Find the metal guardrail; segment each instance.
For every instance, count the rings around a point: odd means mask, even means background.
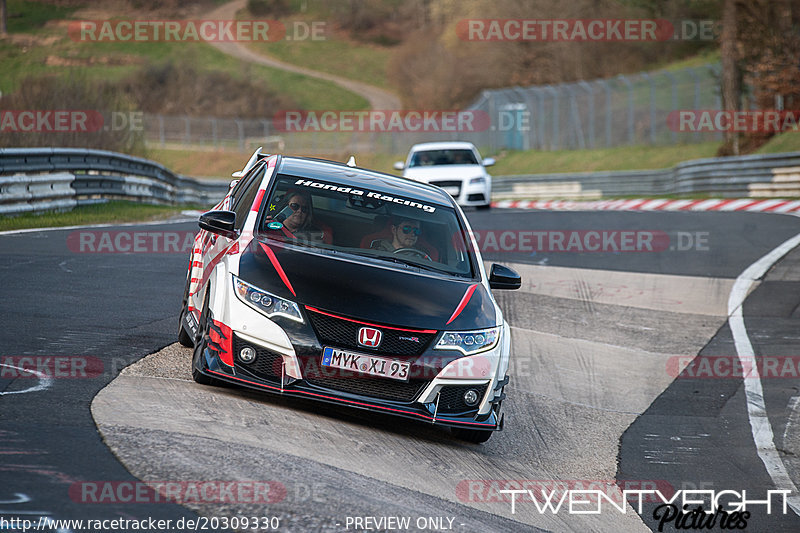
[[[790,191],[800,186],[800,152],[701,159],[681,163],[670,169],[501,176],[493,177],[493,198],[557,199],[592,199],[604,197],[635,196],[646,196],[670,194],[707,194],[722,197],[755,197],[774,196],[780,191]]]
[[[0,148],[0,213],[5,215],[52,210],[68,210],[78,205],[113,199],[124,199],[152,203],[179,204],[183,203],[212,204],[219,200],[228,189],[229,181],[203,181],[177,175],[162,165],[145,159],[103,150],[64,148]]]
[[[52,210],[68,210],[78,205],[113,199],[125,199],[153,203],[179,204],[184,203],[213,204],[228,191],[228,181],[203,181],[177,175],[160,164],[144,159],[102,150],[55,148],[15,149],[0,149],[0,214],[14,214]],[[493,199],[512,198],[539,199],[592,199],[606,197],[663,195],[668,194],[707,194],[722,197],[767,197],[800,195],[800,152],[701,159],[681,163],[670,169],[503,176],[493,177]]]

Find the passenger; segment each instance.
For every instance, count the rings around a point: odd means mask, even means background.
[[[281,207],[272,221],[282,222],[282,227],[276,229],[267,227],[274,231],[280,231],[286,236],[292,239],[314,242],[332,243],[332,233],[329,227],[314,223],[313,214],[313,206],[311,196],[304,192],[289,192],[286,196],[286,200],[281,202]]]

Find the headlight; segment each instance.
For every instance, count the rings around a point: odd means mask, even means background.
[[[243,281],[234,275],[233,280],[234,290],[238,298],[245,303],[268,317],[278,316],[282,316],[302,323],[303,321],[298,305],[294,302],[281,298],[247,283]]]
[[[471,179],[470,180],[469,184],[480,184],[485,182],[485,178],[483,177],[476,177]]]
[[[500,328],[496,327],[488,329],[462,332],[444,332],[435,347],[435,349],[452,350],[456,350],[460,351],[466,355],[470,355],[489,350],[493,348],[497,343],[499,339]]]

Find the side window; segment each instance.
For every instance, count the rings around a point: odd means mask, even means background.
[[[232,201],[232,209],[236,214],[235,229],[240,230],[244,224],[265,173],[265,166],[261,165],[243,179],[244,183],[241,189],[235,192],[235,195]]]

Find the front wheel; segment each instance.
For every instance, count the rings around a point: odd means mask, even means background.
[[[181,313],[179,321],[178,341],[182,346],[190,348],[194,347],[194,343],[191,337],[187,332],[183,324],[183,319],[187,312],[184,308]]]
[[[218,380],[202,373],[200,369],[205,366],[205,358],[204,353],[207,347],[207,342],[209,326],[208,325],[210,319],[208,307],[209,306],[210,284],[207,288],[203,306],[199,322],[198,335],[194,342],[194,349],[191,372],[193,380],[198,384],[216,386],[222,383]]]
[[[451,428],[453,435],[457,438],[464,441],[476,444],[486,443],[491,437],[494,431],[473,429],[455,428]]]
[[[489,210],[491,207],[491,202],[489,202],[489,203],[481,205],[476,206],[477,209],[480,210]]]
[[[178,340],[181,345],[190,348],[194,347],[194,341],[186,330],[183,323],[184,322],[184,318],[188,312],[189,285],[190,281],[188,276],[182,302],[181,312],[179,318]]]

